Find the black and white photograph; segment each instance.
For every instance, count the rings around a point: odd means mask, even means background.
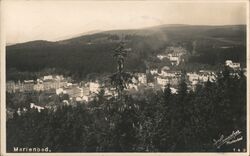
[[[2,37],[5,45],[1,54],[1,80],[1,154],[37,154],[61,153],[73,155],[79,153],[120,153],[167,153],[240,153],[248,156],[248,114],[247,95],[248,21],[249,0],[219,1],[194,1],[190,0],[182,1],[149,1],[75,0],[46,0],[42,1],[34,0],[2,0],[1,23],[5,29]]]

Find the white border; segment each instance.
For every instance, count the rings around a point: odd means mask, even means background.
[[[1,117],[1,131],[0,140],[1,138],[0,147],[0,155],[9,156],[14,156],[18,155],[23,156],[29,156],[48,155],[52,156],[59,155],[59,156],[64,155],[68,156],[75,155],[79,156],[80,155],[89,155],[93,156],[108,155],[125,155],[127,156],[132,154],[137,156],[150,155],[154,155],[161,156],[166,155],[191,156],[197,156],[202,155],[206,156],[219,155],[223,154],[225,156],[233,155],[236,156],[250,156],[249,153],[250,148],[249,141],[250,134],[249,133],[249,122],[250,124],[249,118],[250,108],[249,103],[250,101],[249,96],[247,96],[247,152],[245,153],[204,153],[200,152],[180,153],[6,153],[6,118],[5,103],[6,99],[5,98],[6,94],[5,90],[6,78],[5,69],[6,65],[5,48],[6,44],[5,39],[5,27],[4,23],[5,19],[4,12],[5,7],[5,2],[10,0],[0,0],[0,38],[0,66],[1,80],[0,78],[1,94],[1,100],[0,98],[1,105],[1,109],[0,113]],[[159,2],[164,3],[220,3],[242,3],[240,2],[246,3],[246,7],[247,9],[246,13],[247,21],[247,74],[247,95],[249,95],[250,91],[249,85],[250,77],[250,56],[249,52],[250,42],[249,38],[250,32],[249,27],[250,21],[249,23],[250,14],[249,9],[250,5],[249,0],[193,0],[134,0],[137,1]],[[94,1],[111,1],[113,2],[126,1],[135,2],[132,0],[91,0]],[[64,1],[62,0],[42,0],[45,1]],[[89,1],[87,0],[71,0],[74,1]],[[71,1],[69,0],[63,0],[66,1]],[[37,0],[30,0],[35,1]],[[22,1],[18,0],[16,1]]]
[[[1,66],[0,65],[1,69],[1,78],[1,98],[0,100],[1,104],[1,138],[1,144],[0,151],[2,156],[2,153],[6,153],[6,145],[5,141],[6,139],[4,134],[6,134],[6,125],[5,121],[6,116],[5,107],[6,106],[5,103],[5,86],[6,82],[5,75],[6,77],[5,70],[5,42],[6,44],[5,35],[5,29],[4,20],[5,22],[4,10],[5,6],[4,1],[0,1],[0,21],[1,25],[0,26],[0,46],[1,57],[0,55],[1,62],[0,60]]]

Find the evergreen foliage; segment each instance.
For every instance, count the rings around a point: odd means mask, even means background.
[[[96,99],[86,104],[78,104],[66,106],[59,102],[56,111],[46,109],[40,112],[32,109],[21,115],[14,114],[14,117],[7,120],[7,152],[13,152],[13,147],[49,147],[54,152],[220,152],[233,151],[233,148],[237,148],[242,149],[246,148],[246,77],[241,73],[237,76],[233,77],[228,75],[228,69],[224,69],[217,82],[212,82],[208,81],[204,86],[200,86],[193,92],[188,92],[185,82],[180,83],[179,90],[179,94],[172,94],[169,86],[163,91],[156,92],[149,90],[146,92],[144,98],[136,98],[123,94],[123,102],[117,100],[113,98],[107,100],[102,91],[98,94]],[[242,132],[243,140],[230,145],[224,145],[220,148],[215,148],[213,139],[218,140],[222,134],[227,137],[235,130],[239,130]],[[18,104],[22,105],[28,103],[29,99],[24,97],[17,97],[14,95],[7,95],[7,106],[12,109],[19,107]]]

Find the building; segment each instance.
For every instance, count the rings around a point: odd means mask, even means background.
[[[161,60],[163,60],[163,59],[168,57],[167,54],[158,54],[157,57],[158,58]]]
[[[36,83],[43,83],[43,80],[42,79],[38,79],[37,78]]]
[[[179,65],[180,61],[180,56],[177,54],[168,54],[168,58],[171,62],[172,65]]]
[[[181,60],[181,56],[184,54],[180,53],[170,53],[172,54],[168,54],[167,57],[170,61],[172,65],[179,65],[182,59]]]
[[[28,92],[35,90],[34,89],[34,84],[35,86],[34,80],[24,80],[23,87],[23,91]]]
[[[44,76],[43,79],[44,80],[53,80],[53,76],[51,75],[46,75],[48,76]]]
[[[89,87],[80,87],[76,84],[73,84],[69,86],[65,86],[61,88],[56,89],[56,93],[57,95],[64,94],[68,94],[70,99],[73,100],[73,99],[77,101],[88,101],[88,97],[90,94],[90,92]]]
[[[187,73],[188,81],[192,84],[190,85],[194,85],[198,84],[199,80],[199,75],[195,72],[189,72],[191,73]]]
[[[156,81],[159,85],[164,86],[167,84],[172,84],[170,85],[174,86],[178,85],[181,77],[181,72],[179,71],[175,71],[169,70],[171,69],[167,66],[163,67],[161,70],[161,75],[160,73],[158,77],[156,77]]]
[[[170,88],[172,94],[177,94],[178,92],[179,91],[175,88],[171,87]]]
[[[171,69],[166,66],[161,69],[161,74],[159,75],[166,77],[177,77],[181,76],[181,72],[180,71],[176,71],[170,70]]]
[[[34,85],[34,90],[37,91],[44,91],[44,87],[43,83],[38,83]]]
[[[49,76],[44,76],[43,79],[42,84],[43,82],[43,90],[58,89],[63,87],[67,85],[67,82],[62,75],[57,75],[53,77],[52,75],[47,75]],[[40,81],[39,83],[41,83]]]
[[[65,86],[67,86],[67,82],[65,80],[59,81],[61,80],[57,80],[51,79],[53,80],[45,80],[43,81],[44,89],[44,90],[57,89],[61,88]]]
[[[83,101],[81,100],[84,95],[83,94],[83,88],[81,88],[76,85],[71,85],[73,86],[63,88],[63,92],[61,89],[57,89],[57,93],[59,93],[68,94],[70,99],[72,100],[74,99],[78,101]]]
[[[231,60],[226,60],[225,62],[225,66],[227,66],[235,70],[239,70],[240,68],[240,63],[236,63]]]
[[[45,90],[55,89],[56,88],[55,83],[54,81],[50,79],[47,79],[43,81],[44,89]]]
[[[156,75],[158,74],[158,69],[152,69],[149,71],[151,73],[149,74]]]
[[[216,76],[214,72],[213,71],[205,70],[201,70],[197,73],[198,72],[191,72],[187,73],[188,80],[189,82],[188,81],[189,89],[190,87],[192,91],[193,90],[195,89],[197,84],[203,84],[209,80],[209,81],[214,82],[216,80]]]
[[[207,82],[208,80],[212,82],[214,82],[216,79],[216,75],[213,71],[205,70],[200,70],[199,73],[199,80],[202,82]]]
[[[138,86],[135,84],[131,84],[131,83],[127,85],[127,89],[130,90],[134,90],[138,91]]]
[[[59,88],[57,89],[56,90],[56,94],[59,95],[64,93],[64,92],[63,88]],[[66,92],[65,91],[65,93],[66,93]]]
[[[100,85],[97,81],[95,82],[90,82],[89,85],[89,89],[91,93],[98,93],[100,90]]]
[[[146,84],[147,82],[146,74],[144,73],[137,73],[136,75],[138,78],[138,83],[142,84]]]
[[[181,61],[184,61],[184,59],[182,59],[182,56],[187,53],[186,49],[185,49],[182,47],[181,46],[177,47],[173,46],[174,47],[170,47],[166,49],[167,54],[168,53],[167,57],[170,61],[172,65],[179,65]]]
[[[43,111],[44,107],[39,106],[34,104],[35,103],[30,103],[30,108],[33,109],[31,108],[36,109],[39,111],[37,112],[41,112],[42,109]]]
[[[60,81],[64,80],[64,77],[61,75],[56,75],[55,78],[55,80]]]
[[[116,92],[116,88],[110,87],[112,88],[104,88],[104,94],[107,98],[108,99],[112,98],[110,97],[114,97],[118,96],[118,93]]]

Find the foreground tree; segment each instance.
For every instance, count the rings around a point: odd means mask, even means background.
[[[133,76],[129,73],[124,71],[124,65],[125,59],[127,56],[127,52],[128,52],[125,48],[125,43],[123,42],[121,42],[119,46],[115,49],[115,52],[113,56],[117,62],[117,72],[112,75],[111,78],[111,84],[115,86],[118,93],[118,99],[121,100],[122,100],[122,94],[124,89],[126,89],[128,84],[133,82],[132,81]]]

